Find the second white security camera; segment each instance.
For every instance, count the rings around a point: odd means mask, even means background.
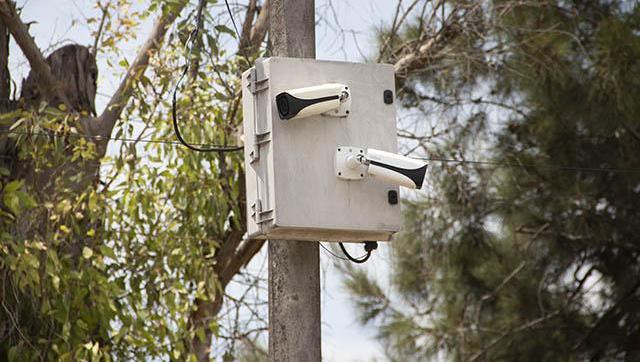
[[[327,116],[338,117],[345,117],[349,114],[351,103],[351,94],[348,86],[340,83],[329,83],[320,85],[289,90],[279,93],[276,97],[276,103],[279,115],[282,120],[296,119],[310,116],[323,114]]]
[[[336,173],[338,178],[350,180],[362,179],[366,176],[369,175],[388,183],[395,184],[409,188],[418,189],[422,187],[425,178],[427,167],[427,163],[411,158],[384,151],[369,148],[366,151],[361,148],[350,146],[339,146],[336,151],[335,164]]]

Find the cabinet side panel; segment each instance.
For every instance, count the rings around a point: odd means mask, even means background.
[[[251,165],[250,159],[250,155],[253,150],[254,120],[254,99],[252,94],[248,87],[248,80],[250,69],[242,74],[242,91],[244,146],[246,202],[246,209],[247,231],[248,235],[254,235],[258,233],[259,229],[252,215],[252,204],[257,198],[257,174],[255,170]]]

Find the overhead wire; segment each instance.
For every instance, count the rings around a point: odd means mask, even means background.
[[[449,163],[471,164],[480,165],[488,165],[501,167],[541,169],[561,170],[568,171],[606,172],[631,173],[640,173],[640,168],[601,167],[566,166],[557,165],[532,164],[512,162],[506,162],[494,160],[478,160],[458,159],[454,159],[431,157],[413,157],[411,158],[427,161]]]
[[[469,164],[476,165],[488,165],[500,167],[542,169],[578,172],[576,171],[595,172],[630,173],[640,173],[640,168],[601,167],[588,167],[572,166],[532,164],[509,162],[503,162],[495,160],[482,160],[454,159],[431,157],[413,157],[411,158],[427,161],[447,163]],[[158,140],[139,138],[113,137],[91,136],[74,133],[66,134],[61,134],[45,132],[30,132],[14,130],[0,130],[0,134],[19,135],[27,135],[44,136],[60,138],[83,138],[93,140],[106,140],[133,143],[142,143],[165,144],[176,146],[182,145],[182,143],[177,141],[163,140]],[[214,146],[206,143],[198,143],[197,146],[207,147]]]

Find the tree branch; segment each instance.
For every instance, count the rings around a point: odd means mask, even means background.
[[[33,39],[29,34],[27,26],[20,19],[13,1],[5,0],[0,0],[0,18],[8,29],[24,54],[37,78],[39,88],[43,95],[51,102],[59,101],[67,106],[67,109],[71,110],[70,103],[62,91],[62,87],[54,76],[44,57]]]
[[[175,20],[186,5],[188,1],[182,1],[172,9],[165,11],[155,23],[149,37],[138,52],[133,62],[121,81],[119,86],[101,115],[96,119],[84,125],[86,127],[85,132],[92,136],[99,136],[105,138],[109,137],[115,125],[131,96],[135,84],[139,77],[144,73],[148,66],[151,56],[159,49],[162,44],[163,39],[169,27]]]
[[[97,49],[100,44],[100,41],[106,20],[108,16],[108,11],[111,4],[111,2],[107,2],[104,6],[100,3],[98,3],[98,7],[102,10],[102,14],[100,22],[98,29],[94,38],[94,43],[92,51],[94,58],[97,54]]]
[[[250,0],[248,4],[244,21],[242,28],[242,32],[241,36],[239,40],[239,45],[240,51],[247,48],[250,37],[252,24],[257,8],[257,0]]]
[[[267,31],[269,23],[270,5],[270,0],[265,0],[257,19],[251,31],[249,39],[249,49],[250,54],[256,52],[260,47],[266,36]]]
[[[502,334],[493,340],[481,350],[472,356],[469,360],[469,362],[473,362],[478,360],[492,348],[502,340],[507,337],[514,334],[530,329],[555,317],[561,313],[558,311],[556,311],[547,315],[530,321],[519,327],[515,328],[511,328],[507,330]]]

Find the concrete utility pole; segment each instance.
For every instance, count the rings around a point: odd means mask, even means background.
[[[269,360],[275,362],[321,362],[320,276],[319,269],[319,243],[306,241],[278,240],[269,240]],[[270,28],[269,33],[272,46],[271,52],[273,56],[308,58],[315,58],[315,15],[314,0],[271,0]]]

